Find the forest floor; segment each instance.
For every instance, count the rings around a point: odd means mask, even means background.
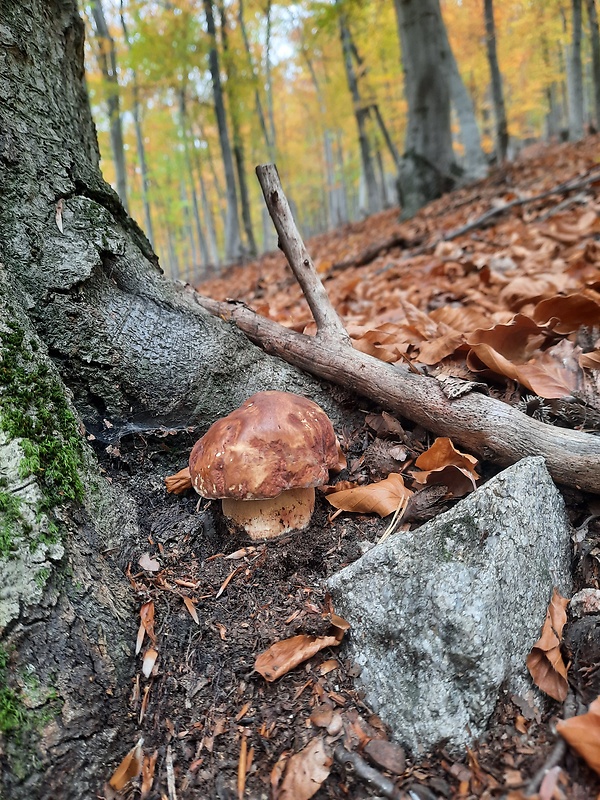
[[[332,521],[332,508],[321,494],[310,529],[267,544],[252,542],[226,529],[216,503],[200,500],[191,491],[179,496],[166,494],[163,477],[182,468],[200,431],[192,429],[117,436],[107,449],[100,439],[95,443],[111,481],[137,486],[146,541],[139,552],[131,553],[128,576],[139,603],[144,640],[140,647],[138,676],[132,689],[131,717],[143,738],[143,773],[132,796],[151,798],[272,798],[302,800],[311,779],[321,783],[316,800],[393,796],[386,778],[402,800],[525,798],[528,784],[556,746],[553,724],[563,713],[562,704],[502,695],[486,738],[461,755],[440,750],[416,759],[397,745],[379,745],[390,736],[383,722],[364,704],[355,666],[340,647],[328,647],[276,681],[268,682],[254,668],[256,657],[275,642],[299,634],[322,636],[330,631],[332,610],[324,587],[326,577],[357,558],[383,534],[388,520],[345,512]],[[359,348],[390,362],[409,360],[434,374],[445,373],[487,382],[491,394],[551,423],[597,432],[600,408],[597,343],[600,320],[600,136],[575,145],[535,146],[482,182],[441,198],[408,222],[399,222],[397,208],[308,241],[307,245],[332,300]],[[403,418],[400,427],[366,400],[359,399],[365,422],[338,432],[350,464],[341,478],[363,483],[379,480],[391,471],[402,473],[410,486],[408,468],[434,438]],[[308,308],[282,255],[275,252],[203,283],[197,291],[216,299],[233,298],[296,330],[312,330]],[[568,654],[573,696],[586,705],[600,693],[598,618],[584,631],[587,647],[571,637]],[[569,750],[536,798],[582,800],[600,797],[600,778]],[[574,590],[600,587],[600,523],[592,520],[574,558]],[[594,496],[563,489],[569,515],[575,528],[597,510]],[[319,760],[310,745],[319,737],[331,751],[338,742],[358,758],[353,764]],[[438,496],[410,522],[413,527],[457,501]],[[499,469],[483,462],[479,467],[482,483]],[[507,325],[519,313],[517,335],[507,336]],[[559,400],[564,394],[576,398],[576,412]],[[478,224],[444,241],[444,237],[478,219]],[[373,768],[371,784],[361,774],[367,763]],[[561,298],[577,296],[567,309]]]

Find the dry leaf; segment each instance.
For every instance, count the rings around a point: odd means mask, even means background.
[[[549,324],[557,333],[566,334],[577,331],[583,324],[591,327],[600,325],[600,295],[595,292],[588,290],[564,296],[555,296],[539,302],[534,309],[533,316],[536,321],[541,324]]]
[[[140,607],[140,616],[141,622],[147,634],[153,643],[157,642],[154,630],[154,601],[149,601]]]
[[[182,599],[190,615],[193,619],[198,626],[199,624],[199,620],[197,612],[193,601],[189,597],[185,596]]]
[[[145,653],[142,667],[142,672],[147,679],[149,677],[154,667],[156,660],[158,656],[158,652],[153,648],[149,648]]]
[[[419,456],[415,462],[416,466],[423,470],[436,470],[451,465],[462,468],[470,472],[476,480],[479,478],[476,468],[478,461],[475,457],[457,450],[450,439],[446,437],[438,437],[430,448]]]
[[[152,572],[157,572],[160,568],[160,563],[156,559],[152,559],[148,553],[144,553],[137,562],[144,570]]]
[[[278,800],[308,800],[314,796],[329,775],[332,762],[331,757],[327,755],[323,738],[317,737],[310,742],[305,748],[288,760],[284,775],[277,796]]]
[[[364,751],[371,761],[384,769],[397,775],[401,775],[405,770],[406,762],[404,749],[401,746],[392,742],[382,739],[373,739],[364,746]]]
[[[129,781],[139,776],[142,770],[142,754],[143,738],[140,738],[134,748],[129,751],[115,771],[109,781],[109,785],[117,791],[121,791]]]
[[[590,706],[587,713],[559,721],[556,727],[558,732],[568,743],[587,763],[596,773],[600,774],[600,696]]]
[[[596,370],[600,370],[600,350],[595,350],[591,352],[584,353],[579,356],[579,365],[583,368],[591,369]]]
[[[140,800],[144,800],[151,792],[153,783],[156,764],[158,756],[158,750],[155,750],[152,756],[144,756],[142,766],[142,779]]]
[[[385,480],[371,484],[329,494],[325,497],[331,505],[340,510],[362,513],[376,513],[384,517],[405,506],[413,492],[407,488],[401,475],[397,473],[391,473]]]
[[[552,598],[548,608],[540,639],[536,642],[526,660],[527,667],[536,686],[551,697],[561,702],[565,700],[568,691],[567,672],[560,650],[563,629],[567,619],[566,610],[569,600],[563,597],[554,589]]]
[[[447,490],[445,496],[448,497],[462,497],[475,490],[476,486],[475,479],[472,472],[466,469],[451,464],[439,469],[422,472],[411,471],[411,475],[414,481],[425,486],[445,486]]]
[[[275,643],[257,657],[254,666],[255,670],[261,674],[267,681],[272,682],[293,669],[302,662],[308,660],[321,650],[330,646],[336,646],[341,642],[337,635],[318,637],[305,634],[301,634]]]

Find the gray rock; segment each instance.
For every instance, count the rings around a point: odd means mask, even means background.
[[[417,753],[425,752],[445,740],[450,749],[459,749],[484,733],[502,687],[516,693],[526,691],[529,680],[525,664],[526,655],[539,636],[554,585],[567,597],[570,587],[570,530],[564,505],[541,457],[529,457],[503,472],[447,512],[414,531],[395,535],[328,580],[336,611],[351,623],[349,646],[353,658],[363,670],[359,680],[366,691],[366,700],[391,727],[394,737]]]

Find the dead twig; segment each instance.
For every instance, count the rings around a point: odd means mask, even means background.
[[[433,378],[412,372],[402,365],[390,365],[353,348],[350,340],[326,293],[301,241],[286,202],[274,166],[256,168],[259,178],[266,169],[269,180],[261,181],[279,235],[280,243],[292,270],[303,288],[317,324],[318,332],[314,337],[298,333],[255,313],[247,307],[213,300],[195,295],[196,302],[215,315],[231,321],[251,339],[265,350],[312,374],[341,385],[372,400],[393,413],[398,413],[438,435],[451,437],[455,443],[487,460],[507,466],[527,456],[543,456],[550,473],[557,482],[600,494],[600,437],[543,423],[500,401],[477,392],[471,392],[455,399],[446,398],[439,382]]]
[[[334,759],[343,766],[352,768],[356,775],[365,781],[386,797],[392,800],[401,800],[402,796],[400,792],[393,782],[377,770],[367,764],[365,760],[355,752],[346,750],[342,745],[337,745],[334,750]]]
[[[559,736],[551,752],[541,768],[537,771],[524,790],[525,796],[535,795],[538,791],[546,774],[553,768],[561,763],[567,750],[567,744],[565,740]],[[571,717],[575,714],[575,700],[573,692],[570,689],[563,705],[563,719],[567,719]]]

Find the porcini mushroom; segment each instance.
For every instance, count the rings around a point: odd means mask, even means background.
[[[226,517],[244,528],[252,539],[273,538],[291,530],[306,528],[310,522],[315,502],[315,487],[327,482],[329,469],[340,471],[346,463],[331,422],[321,407],[311,400],[295,394],[276,391],[265,391],[251,396],[238,409],[214,423],[192,449],[188,469],[166,479],[168,491],[180,492],[191,485],[202,497],[222,499],[223,512]]]

